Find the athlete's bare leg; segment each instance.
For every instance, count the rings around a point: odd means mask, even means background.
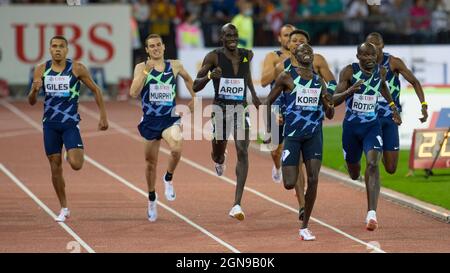
[[[169,173],[173,174],[179,161],[181,157],[182,143],[182,134],[181,127],[178,125],[174,125],[164,130],[162,134],[162,138],[165,140],[168,145],[171,152],[171,156],[169,162],[167,170]]]
[[[383,151],[383,164],[385,169],[387,173],[392,174],[394,174],[396,171],[398,163],[399,151]]]
[[[65,181],[63,177],[62,160],[61,152],[57,154],[53,154],[48,156],[49,163],[50,163],[52,178],[52,182],[59,201],[62,208],[66,208],[67,207],[67,203],[65,191]]]
[[[149,193],[150,192],[154,192],[155,190],[156,173],[156,169],[158,158],[158,154],[161,140],[149,140],[151,141],[146,140],[145,143],[145,149],[146,171],[146,179]]]
[[[318,178],[321,166],[321,160],[316,159],[312,159],[305,162],[308,179],[308,185],[305,197],[305,212],[304,219],[302,225],[302,229],[307,228],[311,214],[313,209],[317,194],[318,182]]]
[[[74,148],[67,151],[67,158],[70,165],[73,170],[79,170],[82,168],[84,161],[84,150],[79,148]]]

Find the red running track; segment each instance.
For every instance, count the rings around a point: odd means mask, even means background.
[[[315,242],[305,242],[298,239],[297,205],[292,191],[285,191],[281,184],[274,184],[271,179],[272,162],[270,157],[249,149],[250,168],[242,205],[247,217],[242,223],[227,216],[234,199],[234,169],[236,158],[234,143],[230,142],[228,147],[227,168],[223,177],[217,177],[214,173],[210,155],[210,141],[184,141],[183,157],[174,176],[174,183],[178,198],[173,202],[164,200],[162,180],[168,158],[164,144],[159,156],[157,190],[160,194],[159,218],[157,222],[151,224],[146,217],[146,187],[144,169],[143,143],[136,128],[142,112],[135,104],[127,102],[107,102],[107,109],[111,128],[106,132],[97,132],[97,110],[94,102],[83,102],[80,111],[82,119],[80,123],[87,159],[82,170],[76,173],[64,162],[64,172],[69,205],[73,215],[66,223],[69,232],[53,220],[50,215],[22,190],[4,171],[0,171],[0,252],[71,252],[76,244],[73,234],[87,245],[79,247],[81,251],[110,252],[345,252],[372,252],[371,244],[376,246],[375,250],[389,252],[450,252],[450,225],[380,198],[378,213],[380,228],[374,232],[365,231],[364,224],[366,209],[366,193],[324,175],[320,176],[318,195],[310,227],[317,237]],[[60,209],[52,186],[49,167],[43,148],[41,125],[42,105],[31,107],[24,102],[10,103],[3,100],[0,104],[0,163],[44,204],[55,213]]]

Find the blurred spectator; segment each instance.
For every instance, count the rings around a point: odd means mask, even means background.
[[[417,32],[424,31],[430,28],[430,23],[431,25],[429,11],[425,6],[425,1],[423,0],[415,0],[415,3],[413,7],[412,6],[410,10],[411,22],[411,27],[413,32]]]
[[[175,1],[176,3],[177,15],[180,19],[184,19],[185,13],[186,12],[190,12],[188,13],[195,15],[198,19],[202,12],[202,5],[208,2],[210,0],[177,0]]]
[[[296,12],[296,6],[298,5],[295,5],[295,9],[294,10],[294,6],[290,0],[281,0],[276,2],[278,2],[278,4],[276,8],[279,11],[283,14],[283,18],[285,21],[288,20],[294,16]]]
[[[313,38],[318,37],[318,43],[322,45],[332,43],[331,40],[337,38],[339,32],[342,27],[341,17],[343,9],[342,1],[338,0],[313,0],[311,10],[313,15],[316,20],[314,23],[312,33],[310,33]]]
[[[410,32],[409,29],[409,12],[411,8],[412,4],[412,2],[408,0],[392,0],[391,3],[391,8],[388,12],[388,18],[390,18],[393,22],[393,27],[392,31],[402,35]]]
[[[312,34],[313,28],[312,29],[313,22],[310,21],[312,14],[312,7],[311,0],[300,0],[297,6],[297,13],[295,17],[295,18],[299,22],[294,25],[299,29],[305,30],[307,32]]]
[[[168,0],[156,0],[152,2],[150,10],[150,18],[152,21],[151,29],[151,33],[155,33],[164,36],[168,36],[170,33],[170,26],[173,19],[175,19],[175,6]]]
[[[134,48],[138,44],[135,38],[139,36],[141,44],[151,31],[161,35],[166,45],[166,54],[172,58],[176,56],[176,35],[175,26],[183,22],[185,12],[196,14],[203,34],[204,43],[206,47],[220,46],[219,36],[221,27],[234,18],[238,24],[252,21],[251,26],[242,28],[240,32],[241,37],[245,36],[246,29],[252,29],[251,45],[260,46],[277,46],[278,31],[283,24],[289,23],[310,33],[313,44],[331,45],[336,44],[353,44],[359,41],[364,33],[375,31],[381,32],[386,39],[395,44],[430,43],[450,43],[450,24],[449,20],[450,6],[450,0],[380,0],[382,5],[367,5],[367,0],[218,0],[80,0],[82,5],[95,4],[130,4],[132,8],[132,13],[137,23],[139,35],[136,35],[134,25],[132,30]],[[17,4],[39,4],[43,3],[65,5],[67,0],[0,0],[0,5]],[[238,9],[237,2],[248,2],[253,4],[253,13],[250,17],[244,13],[252,14],[250,10],[243,12]]]
[[[159,34],[162,38],[166,48],[165,52],[166,54],[165,59],[176,59],[177,54],[176,50],[175,39],[175,34],[173,21],[176,19],[176,12],[175,5],[168,0],[154,0],[151,4],[150,9],[151,29],[151,33]]]
[[[228,21],[228,19],[233,17],[240,12],[236,4],[236,0],[211,0],[211,3],[213,11],[214,16],[220,19],[224,19]]]
[[[450,11],[450,0],[443,0],[438,2],[442,2],[444,9],[449,15]]]
[[[415,0],[414,6],[410,10],[410,22],[412,34],[413,42],[416,43],[423,43],[428,41],[429,34],[429,30],[431,26],[431,18],[429,10],[426,8],[424,0]]]
[[[252,14],[253,16],[253,7],[251,2],[247,0],[240,0],[238,3],[240,13],[233,18],[231,22],[237,28],[239,36],[239,46],[248,49],[253,49],[253,42],[254,36],[253,38],[254,31]]]
[[[203,36],[202,30],[200,29],[198,20],[197,15],[186,11],[184,15],[185,20],[180,24],[176,28],[176,40],[177,48],[179,49],[200,48],[204,47]]]
[[[253,18],[254,20],[254,32],[255,30],[254,37],[255,39],[254,44],[261,46],[271,46],[273,41],[268,37],[272,37],[274,32],[271,26],[271,18],[269,14],[273,13],[275,7],[270,0],[255,0],[253,8],[254,14]],[[275,31],[278,32],[278,29]]]
[[[436,34],[440,32],[444,32],[448,30],[449,28],[448,20],[448,16],[449,16],[446,10],[447,9],[446,4],[445,2],[441,0],[437,0],[435,4],[435,6],[431,16],[432,16],[432,24],[431,22],[432,27],[432,31]]]
[[[133,52],[133,66],[139,62],[142,57],[142,53],[143,53],[140,49],[144,46],[141,42],[141,38],[139,32],[138,25],[134,17],[130,17],[131,37],[131,41]]]
[[[141,44],[142,42],[143,44],[145,39],[149,34],[150,26],[150,22],[149,18],[150,14],[150,7],[147,0],[137,0],[139,1],[135,1],[132,7],[133,16],[136,20],[138,26],[138,30]]]
[[[352,40],[351,43],[357,43],[364,39],[364,19],[368,18],[369,13],[369,9],[367,4],[365,0],[355,0],[350,3],[350,5],[346,11],[345,17],[346,17],[344,25],[345,30],[350,34],[349,37]]]

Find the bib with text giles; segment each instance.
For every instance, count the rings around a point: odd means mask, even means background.
[[[65,97],[69,97],[70,95],[70,76],[45,76],[44,82],[46,94],[50,96]]]
[[[312,88],[298,87],[296,93],[296,105],[301,107],[302,110],[315,111],[318,109],[319,100],[321,92],[321,88]]]
[[[374,116],[375,114],[375,110],[377,102],[377,95],[373,95],[353,94],[352,110],[360,114],[368,116]]]
[[[158,105],[166,105],[168,106],[173,105],[173,91],[171,85],[167,84],[150,84],[149,87],[149,101]]]
[[[219,98],[230,100],[242,100],[244,99],[244,95],[245,85],[244,79],[240,78],[220,78],[220,83],[219,90],[218,94]]]

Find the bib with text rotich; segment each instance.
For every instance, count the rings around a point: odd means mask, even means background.
[[[70,76],[45,76],[44,82],[46,94],[50,96],[65,97],[69,97],[70,95]]]
[[[173,105],[173,91],[171,85],[167,84],[150,84],[149,87],[149,101],[156,104],[161,105],[166,105],[168,106]]]
[[[312,88],[298,87],[296,91],[296,105],[301,107],[302,110],[313,111],[317,111],[321,92],[321,88]]]
[[[245,85],[244,79],[240,78],[220,78],[220,82],[218,94],[220,98],[228,100],[236,100],[241,101],[244,99],[244,95]]]
[[[353,94],[352,110],[360,114],[368,116],[374,116],[377,102],[377,95],[373,95]]]

